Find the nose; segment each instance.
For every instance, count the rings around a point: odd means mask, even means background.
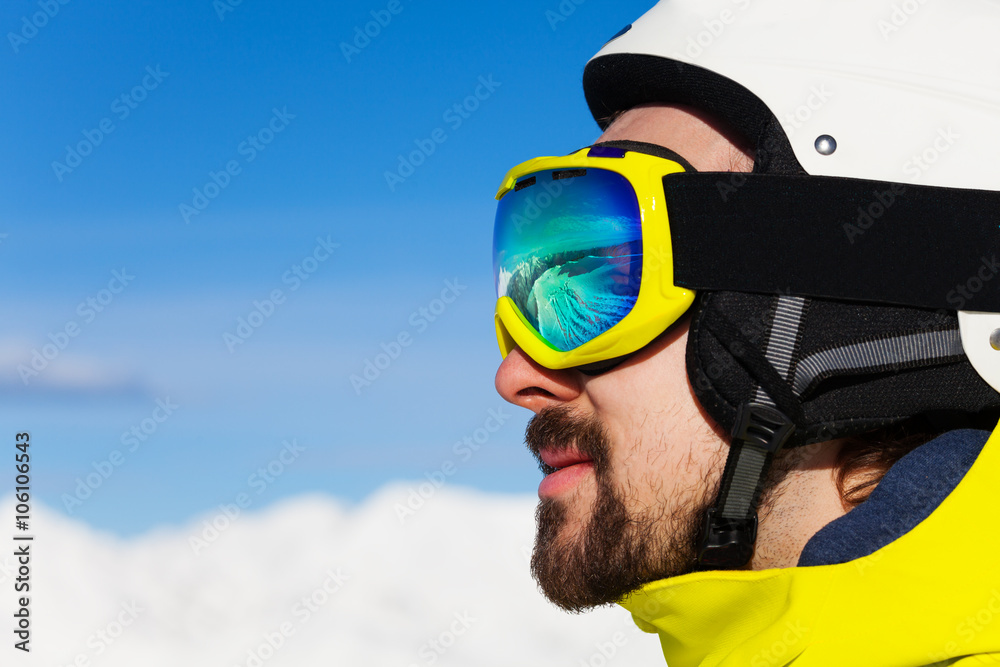
[[[506,401],[537,413],[545,408],[564,405],[580,396],[583,389],[583,378],[580,373],[570,369],[564,370],[554,370],[543,367],[529,357],[520,348],[514,347],[498,368],[495,380],[495,385],[498,392]]]

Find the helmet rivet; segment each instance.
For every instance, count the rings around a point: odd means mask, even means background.
[[[990,337],[990,343],[993,349],[1000,351],[1000,329],[995,329],[992,333]]]
[[[837,142],[831,135],[820,135],[815,142],[815,149],[821,154],[827,156],[835,152],[837,148]]]

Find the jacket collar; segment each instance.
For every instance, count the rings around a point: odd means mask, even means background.
[[[760,667],[785,665],[798,658],[796,665],[859,664],[859,655],[866,664],[925,665],[955,656],[1000,651],[1000,531],[988,526],[996,505],[1000,473],[1000,428],[996,429],[964,477],[923,520],[874,552],[841,563],[755,571],[703,571],[647,584],[622,602],[642,630],[658,633],[669,667],[721,666]]]

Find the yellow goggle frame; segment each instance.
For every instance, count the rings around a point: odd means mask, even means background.
[[[549,369],[563,369],[604,361],[629,354],[645,346],[683,315],[693,303],[695,292],[673,285],[673,258],[668,216],[662,179],[665,175],[686,171],[680,164],[672,160],[628,150],[622,157],[590,157],[590,146],[567,156],[536,158],[517,165],[507,173],[496,196],[498,202],[522,178],[535,172],[554,169],[602,169],[620,174],[631,184],[639,203],[643,255],[639,293],[631,311],[611,328],[592,339],[568,351],[562,351],[549,344],[524,316],[509,296],[498,297],[495,312],[496,335],[504,359],[517,346],[537,363]]]

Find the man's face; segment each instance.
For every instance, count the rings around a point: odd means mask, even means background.
[[[515,348],[500,365],[496,378],[497,391],[508,401],[536,412],[526,435],[528,448],[540,458],[547,475],[539,489],[538,532],[531,570],[547,598],[571,611],[614,602],[644,583],[693,570],[696,540],[704,512],[714,501],[728,448],[727,435],[707,415],[696,401],[685,370],[687,323],[683,320],[617,367],[594,377],[573,369],[549,371]],[[598,141],[625,139],[660,144],[682,155],[699,171],[749,170],[752,162],[723,131],[690,110],[669,105],[634,108],[620,117]]]

